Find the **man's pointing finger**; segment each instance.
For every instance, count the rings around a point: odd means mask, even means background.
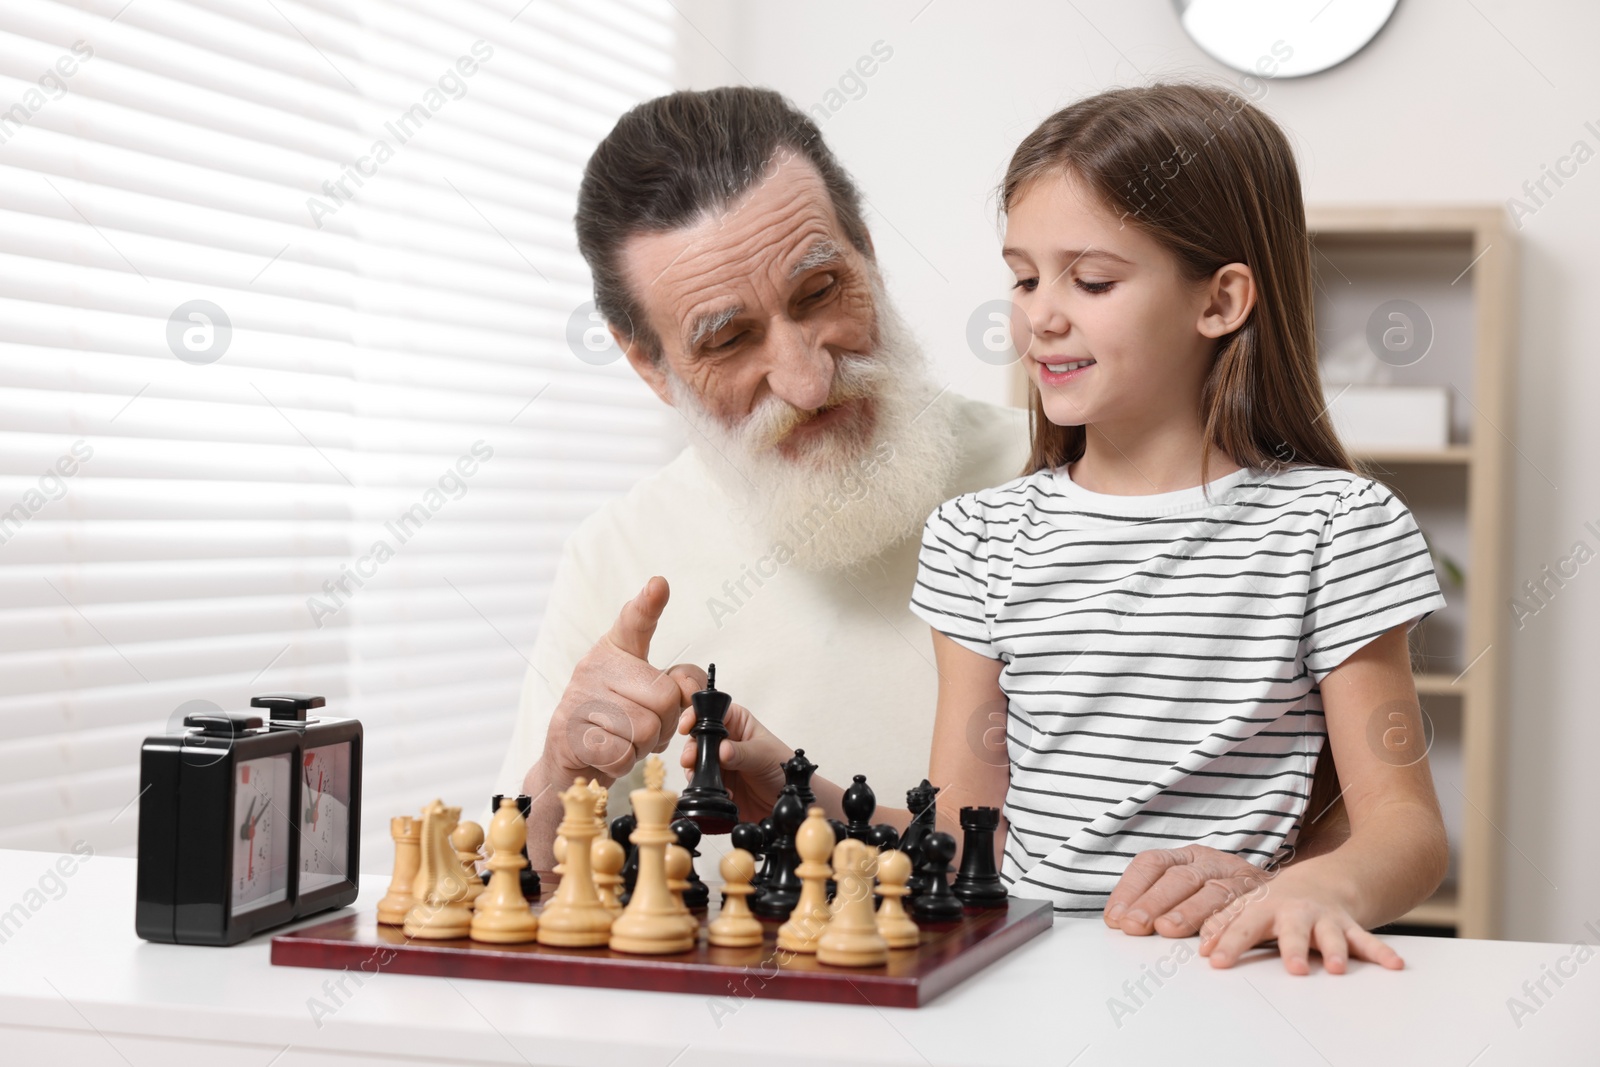
[[[650,578],[637,596],[625,604],[607,635],[607,640],[620,650],[642,661],[648,662],[649,646],[661,614],[669,598],[669,587],[665,578],[658,575]]]

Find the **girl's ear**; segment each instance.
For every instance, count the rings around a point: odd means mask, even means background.
[[[1228,263],[1214,271],[1207,286],[1208,297],[1197,325],[1198,331],[1204,336],[1215,339],[1232,333],[1244,324],[1256,302],[1256,289],[1252,269],[1244,263]]]

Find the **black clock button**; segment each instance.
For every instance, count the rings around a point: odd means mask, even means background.
[[[251,699],[251,707],[269,709],[269,719],[277,721],[303,721],[308,710],[325,706],[325,698],[319,695],[293,692],[258,695]]]
[[[184,720],[184,726],[198,729],[203,736],[231,738],[243,736],[247,731],[262,728],[262,719],[258,716],[241,713],[201,713],[187,715]]]

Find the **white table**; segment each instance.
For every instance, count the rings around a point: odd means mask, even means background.
[[[1355,962],[1347,975],[1288,976],[1277,958],[1264,952],[1223,972],[1193,954],[1194,941],[1128,937],[1086,920],[1058,920],[1054,929],[920,1010],[890,1009],[780,1001],[717,1002],[701,996],[383,974],[346,985],[337,1002],[324,990],[338,972],[269,965],[269,934],[232,948],[155,945],[137,939],[133,924],[135,862],[102,856],[81,863],[58,898],[28,895],[58,860],[55,854],[0,850],[0,916],[12,908],[0,954],[0,1061],[4,1064],[301,1067],[325,1064],[573,1064],[581,1067],[804,1064],[1160,1064],[1166,1067],[1206,1065],[1600,1064],[1600,961],[1588,960],[1518,1026],[1506,1002],[1572,950],[1570,945],[1391,937],[1408,964],[1401,973]],[[357,907],[370,909],[385,889],[386,877],[368,875]],[[319,997],[334,1013],[314,1022],[310,999]],[[1123,984],[1142,978],[1148,994],[1130,997]],[[1113,1017],[1112,997],[1133,1011]]]

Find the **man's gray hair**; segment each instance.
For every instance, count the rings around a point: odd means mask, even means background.
[[[624,277],[621,248],[633,236],[681,229],[731,204],[768,175],[786,149],[814,166],[826,186],[841,227],[852,245],[870,259],[872,255],[859,189],[825,144],[814,121],[774,90],[748,87],[724,87],[702,91],[680,91],[641,103],[623,115],[590,156],[579,189],[575,219],[578,247],[592,271],[596,309],[613,326],[657,360],[662,349]]]

